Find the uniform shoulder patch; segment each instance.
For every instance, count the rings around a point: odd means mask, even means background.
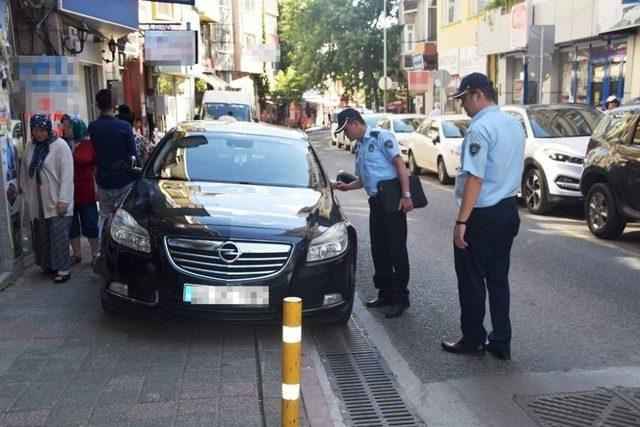
[[[384,144],[387,149],[392,149],[393,147],[393,141],[389,140],[386,140]]]
[[[379,131],[371,131],[370,134],[370,136],[377,138],[379,135]]]
[[[481,145],[477,143],[471,143],[469,146],[469,151],[472,156],[474,156],[479,153],[480,149],[481,149]]]
[[[374,146],[373,144],[369,144],[368,146],[368,150],[369,152],[373,152],[374,150]]]

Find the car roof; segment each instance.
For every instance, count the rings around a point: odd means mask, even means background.
[[[616,109],[611,110],[611,113],[623,112],[628,111],[635,111],[640,110],[640,103],[635,103],[631,104],[628,104],[620,107],[614,108]]]
[[[306,134],[300,130],[263,123],[258,123],[243,121],[236,121],[232,122],[212,120],[195,120],[193,121],[186,121],[179,124],[176,129],[191,133],[230,134],[228,133],[264,136],[271,136],[290,139],[307,140]]]
[[[499,107],[503,108],[506,107],[519,109],[524,110],[531,110],[548,108],[559,109],[573,109],[577,108],[588,109],[594,109],[596,108],[588,104],[576,103],[560,103],[556,104],[529,104],[525,105],[519,104],[509,104]]]
[[[428,118],[439,121],[448,120],[471,120],[471,118],[466,115],[460,114],[451,114],[447,115],[442,115],[430,117]]]
[[[427,115],[419,114],[397,114],[385,113],[392,119],[397,119],[416,118],[425,118],[429,117]]]

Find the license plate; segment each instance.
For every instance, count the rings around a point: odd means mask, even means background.
[[[211,286],[191,284],[185,284],[183,297],[184,301],[193,304],[224,305],[239,305],[262,306],[268,306],[269,302],[269,288],[265,286]]]

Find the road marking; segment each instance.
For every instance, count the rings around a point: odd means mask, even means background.
[[[455,190],[454,189],[445,187],[441,185],[437,185],[431,182],[426,180],[427,179],[421,177],[420,180],[423,184],[427,185],[433,188],[439,189],[450,193],[455,194]]]

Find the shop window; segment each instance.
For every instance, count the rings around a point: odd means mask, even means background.
[[[576,71],[576,97],[575,102],[582,103],[586,103],[587,101],[588,80],[589,60],[589,51],[586,49],[577,51],[576,60],[577,64]]]
[[[561,79],[560,86],[561,84],[560,95],[560,102],[565,103],[574,102],[573,95],[573,79],[574,73],[573,69],[574,61],[574,56],[572,52],[566,52],[561,54],[560,60],[561,66]]]

